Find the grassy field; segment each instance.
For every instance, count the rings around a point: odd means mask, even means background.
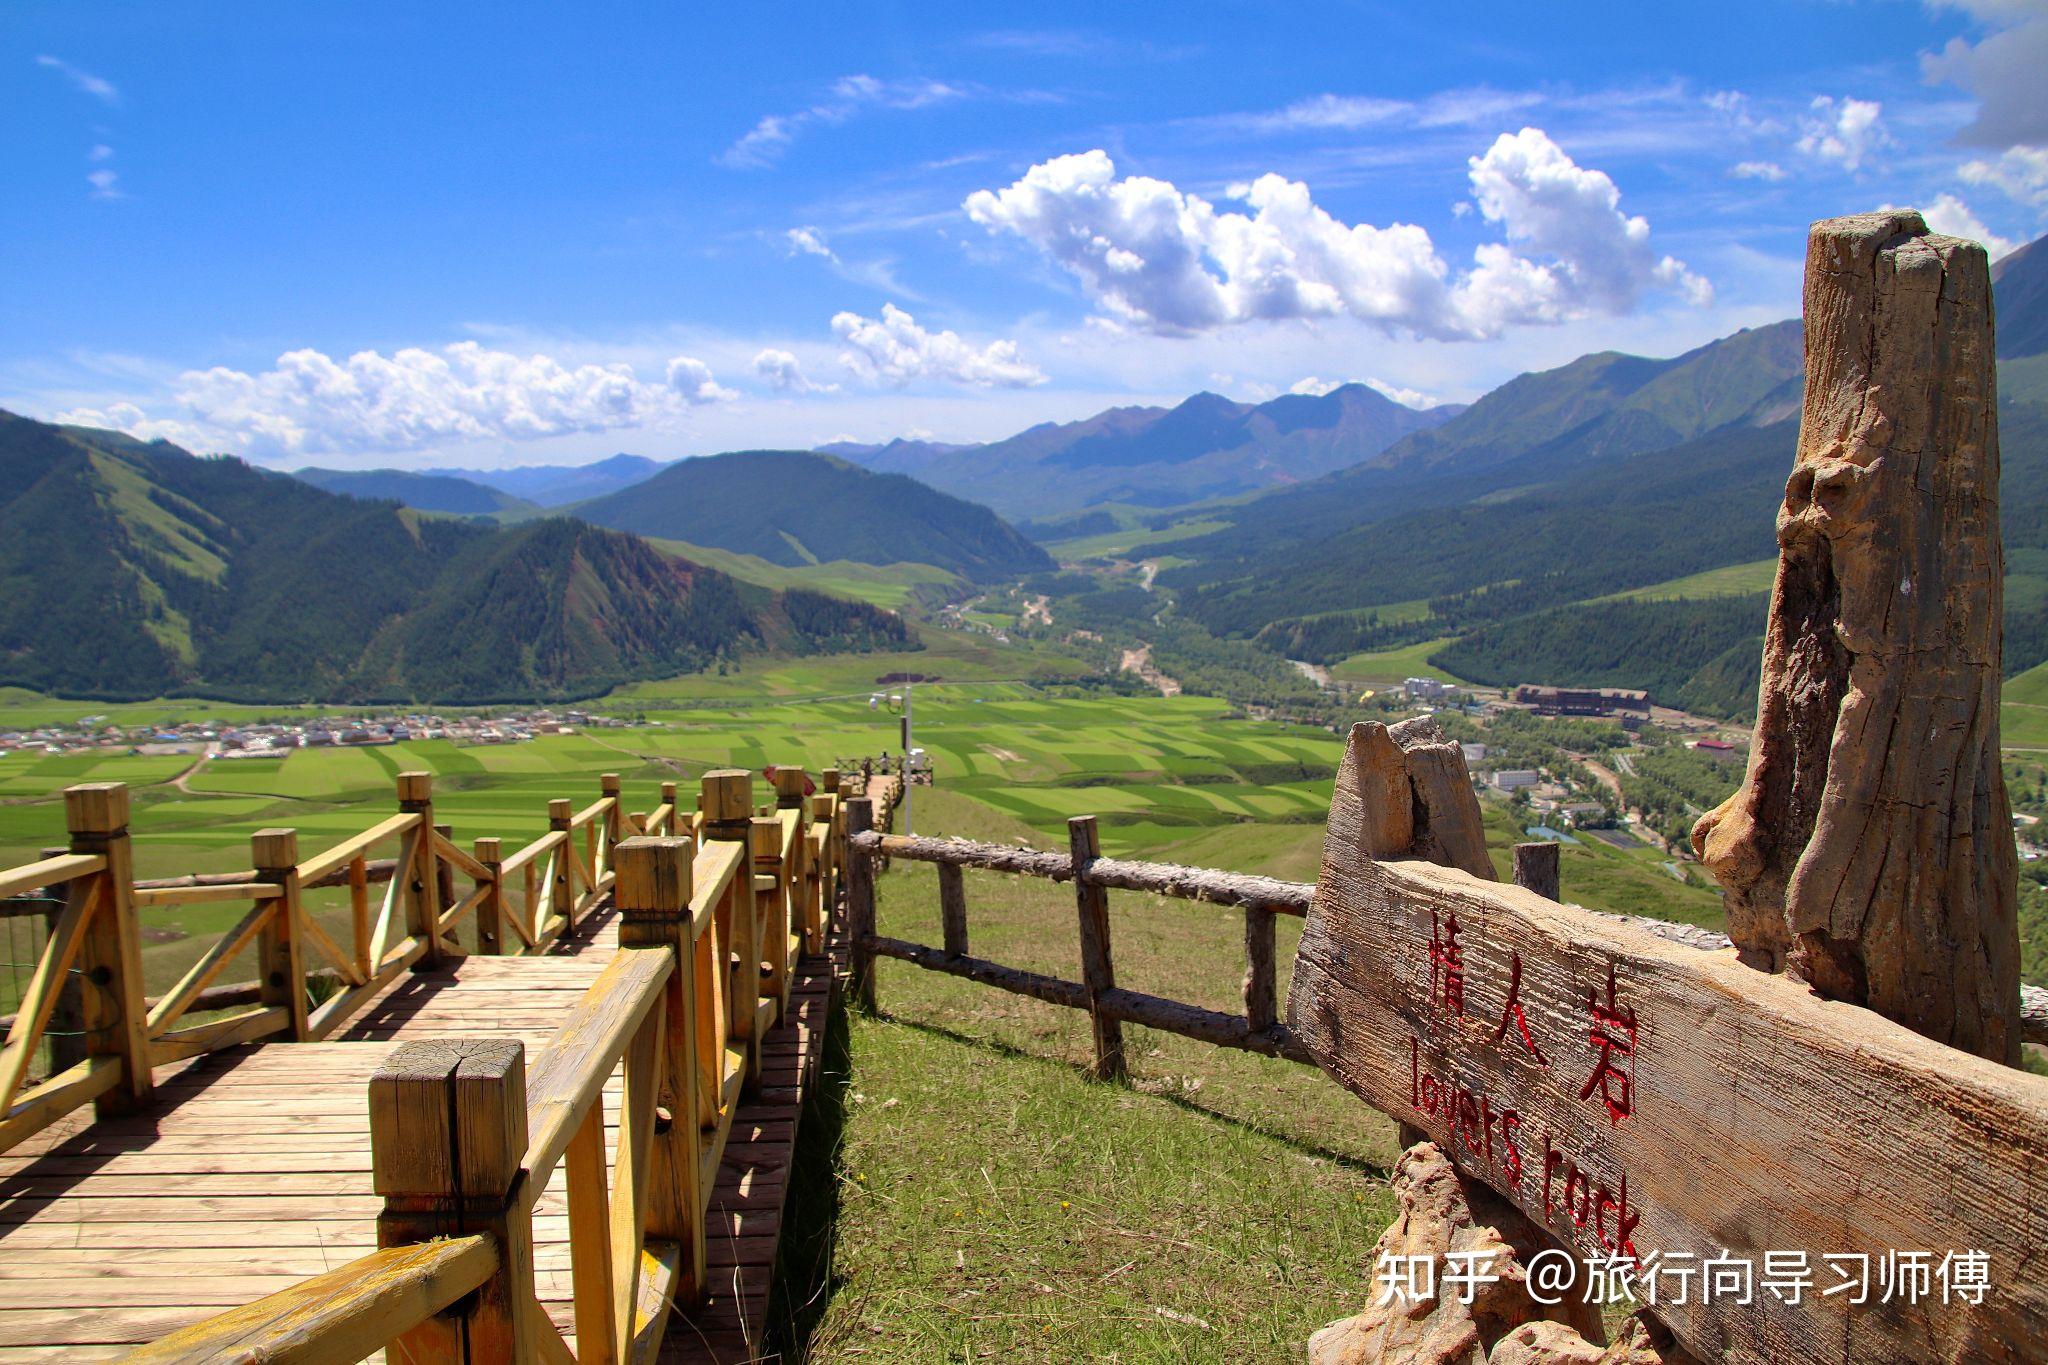
[[[1131,1087],[1092,1085],[1079,1071],[1090,1050],[1085,1016],[895,963],[881,964],[881,1016],[850,1020],[806,1128],[799,1217],[786,1246],[793,1289],[778,1307],[787,1358],[1243,1361],[1285,1358],[1320,1324],[1361,1308],[1371,1293],[1364,1257],[1390,1213],[1384,1176],[1397,1142],[1390,1124],[1308,1068],[1130,1028]],[[1107,696],[1073,687],[1061,659],[954,634],[915,654],[774,662],[627,689],[596,708],[651,722],[507,746],[460,747],[444,742],[298,751],[283,759],[193,761],[185,757],[0,757],[0,856],[22,860],[61,835],[56,788],[79,779],[133,783],[140,875],[246,867],[248,833],[267,824],[297,827],[309,853],[391,811],[395,774],[414,767],[435,773],[437,812],[463,843],[485,832],[521,842],[542,831],[548,799],[591,800],[603,771],[621,772],[630,809],[652,805],[660,780],[692,782],[708,767],[798,761],[812,767],[898,745],[895,716],[867,705],[881,675],[908,671],[944,679],[915,689],[917,739],[934,757],[939,785],[915,789],[897,827],[1063,848],[1068,815],[1097,814],[1105,852],[1313,880],[1341,740],[1324,729],[1243,719],[1217,699]],[[1120,892],[1111,901],[1120,981],[1217,1010],[1239,1007],[1242,920],[1220,908]],[[1066,887],[977,874],[966,882],[973,950],[1009,964],[1071,976],[1077,971],[1074,903]],[[1591,841],[1562,850],[1565,895],[1603,907],[1715,923],[1716,896],[1673,879],[1649,847],[1622,851]],[[168,984],[243,908],[224,904],[148,910],[145,967],[152,990]],[[899,862],[879,883],[883,932],[929,942],[939,938],[936,880],[930,867]],[[1519,831],[1502,805],[1487,805],[1488,840],[1504,875]],[[1285,993],[1299,922],[1281,920],[1279,982]],[[23,713],[67,705],[15,696],[0,705]],[[338,897],[316,907],[338,932]]]
[[[1628,600],[1653,601],[1751,595],[1771,591],[1778,562],[1773,558],[1718,568],[1591,600],[1598,602]]]
[[[879,565],[843,560],[796,566],[779,565],[757,556],[680,541],[654,538],[653,543],[672,553],[745,581],[773,588],[800,588],[860,600],[891,609],[901,608],[917,588],[924,586],[953,587],[960,581],[952,573],[932,565],[910,562]]]
[[[1451,674],[1428,663],[1427,656],[1450,643],[1449,636],[1398,648],[1355,654],[1329,667],[1331,675],[1349,685],[1375,688],[1398,684],[1408,677],[1428,677],[1450,682],[1463,681]]]

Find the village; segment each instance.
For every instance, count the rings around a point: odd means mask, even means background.
[[[540,736],[570,734],[585,729],[626,727],[630,722],[580,709],[539,708],[452,714],[414,712],[357,714],[234,725],[205,721],[123,726],[104,715],[89,715],[74,722],[0,731],[0,754],[35,753],[54,755],[86,753],[193,754],[227,759],[272,758],[302,748],[385,746],[415,740],[444,740],[459,744],[510,744],[528,742]]]

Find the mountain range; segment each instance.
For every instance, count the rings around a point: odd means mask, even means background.
[[[409,701],[455,703],[591,696],[625,681],[692,671],[752,650],[807,652],[915,647],[910,629],[892,612],[807,591],[770,591],[663,552],[641,539],[565,518],[545,518],[507,529],[334,494],[229,457],[199,458],[173,445],[0,413],[0,681],[79,697],[138,698],[176,692],[257,701]]]
[[[1290,393],[1260,404],[1246,404],[1203,391],[1172,407],[1120,407],[1074,422],[1041,424],[1004,440],[984,445],[949,446],[899,440],[877,447],[838,445],[831,449],[871,468],[907,473],[942,490],[988,504],[1006,517],[1043,518],[1109,503],[1155,508],[1252,493],[1309,479],[1370,459],[1404,436],[1443,425],[1464,409],[1456,404],[1421,410],[1405,406],[1362,384],[1345,384],[1322,394]]]

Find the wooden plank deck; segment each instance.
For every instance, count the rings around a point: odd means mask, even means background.
[[[79,1115],[0,1157],[0,1359],[112,1359],[125,1349],[373,1251],[379,1200],[372,1194],[367,1085],[379,1063],[404,1041],[441,1037],[516,1037],[534,1057],[616,948],[616,925],[608,912],[584,935],[547,958],[465,958],[449,969],[401,976],[328,1043],[245,1046],[160,1070],[157,1099],[146,1112],[101,1124]],[[746,1360],[764,1317],[802,1086],[815,1069],[835,976],[828,962],[809,959],[796,988],[790,1020],[764,1041],[764,1086],[737,1114],[713,1203],[711,1262],[718,1285],[709,1302],[670,1326],[668,1360]],[[536,1291],[573,1345],[567,1211],[559,1168],[534,1209]],[[604,1092],[609,1147],[616,1137],[619,1077]]]
[[[804,1099],[819,1076],[833,1004],[843,980],[847,957],[843,935],[835,935],[824,957],[805,957],[796,971],[786,1020],[763,1040],[763,1081],[758,1094],[742,1099],[712,1194],[708,1258],[710,1289],[706,1302],[684,1313],[668,1328],[659,1359],[696,1365],[739,1365],[760,1358]]]

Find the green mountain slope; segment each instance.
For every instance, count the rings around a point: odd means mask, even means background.
[[[1666,362],[1603,354],[1509,382],[1442,427],[1403,439],[1373,460],[1295,489],[1187,513],[1228,523],[1222,529],[1172,540],[1172,553],[1186,562],[1159,575],[1187,617],[1224,637],[1248,638],[1286,656],[1320,662],[1452,637],[1429,657],[1463,677],[1648,686],[1700,707],[1738,715],[1753,697],[1756,629],[1740,624],[1750,605],[1726,597],[1715,570],[1754,584],[1755,566],[1774,556],[1773,520],[1792,457],[1804,360],[1796,321],[1742,332]],[[2007,553],[2006,671],[2014,674],[2048,657],[2048,387],[2035,354],[2001,362],[2002,517]],[[2048,323],[2048,248],[2008,256],[1995,273],[2001,356],[2025,350]],[[1588,602],[1647,588],[1642,602]],[[1426,617],[1399,606],[1427,598]]]
[[[904,475],[874,473],[835,457],[800,451],[748,451],[679,461],[630,489],[569,508],[572,514],[602,526],[755,555],[780,566],[843,560],[872,564],[922,563],[978,580],[1050,569],[1051,558],[986,507],[944,494]]]
[[[745,651],[907,647],[910,632],[894,614],[815,593],[769,591],[663,553],[637,539],[560,518],[504,529],[336,495],[227,457],[201,459],[163,441],[146,445],[114,433],[57,427],[0,412],[0,683],[76,695],[129,699],[182,691],[245,700],[477,702],[591,695],[625,681],[691,671]]]
[[[419,510],[457,515],[513,519],[540,514],[541,506],[485,485],[449,474],[391,469],[348,471],[309,467],[294,471],[294,477],[327,491],[361,499],[394,501]]]

